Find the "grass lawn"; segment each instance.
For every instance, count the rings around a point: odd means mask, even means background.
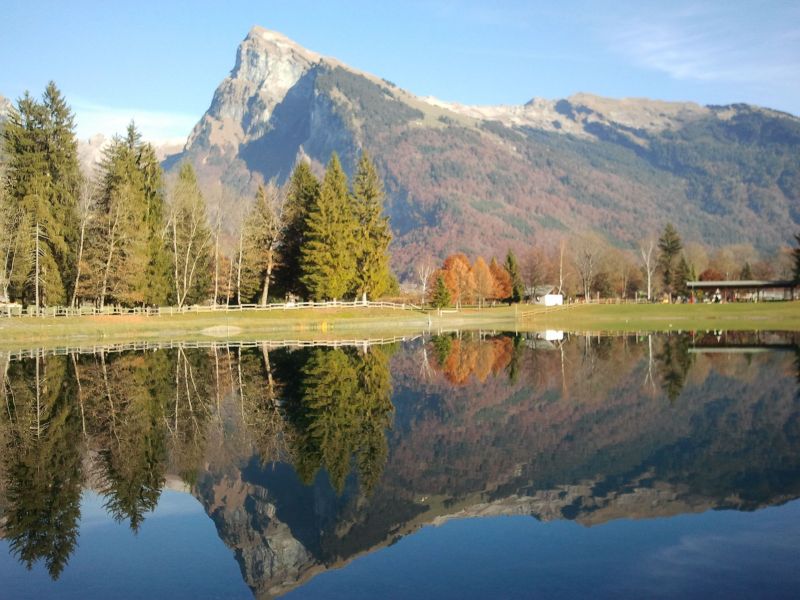
[[[155,316],[97,316],[45,318],[32,317],[0,318],[0,350],[37,347],[81,346],[139,341],[209,340],[386,338],[430,331],[461,329],[482,329],[528,331],[551,329],[600,332],[605,331],[734,330],[800,330],[800,301],[780,303],[701,305],[587,305],[550,309],[525,305],[445,312],[440,316],[434,311],[427,313],[401,310],[365,308],[323,308],[281,311],[227,311]]]
[[[526,329],[554,328],[575,331],[607,331],[646,330],[650,331],[701,330],[800,330],[800,301],[790,302],[710,304],[654,304],[584,305],[559,309],[535,308],[531,316],[524,319]]]

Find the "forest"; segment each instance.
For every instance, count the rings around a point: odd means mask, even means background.
[[[305,162],[297,164],[287,184],[280,189],[273,181],[260,186],[254,199],[238,203],[249,207],[235,234],[227,236],[228,253],[223,252],[222,206],[210,220],[207,203],[191,163],[184,162],[168,182],[151,144],[144,141],[132,122],[124,136],[114,137],[95,173],[82,174],[78,160],[73,114],[55,84],[49,84],[40,102],[28,95],[19,100],[3,129],[3,183],[0,201],[0,302],[18,302],[31,307],[95,305],[147,306],[244,303],[266,304],[271,297],[298,297],[319,300],[376,297],[398,286],[390,270],[388,248],[392,238],[387,218],[382,215],[383,185],[369,156],[363,152],[351,182],[334,153],[320,182]]]
[[[191,162],[182,162],[166,175],[152,145],[143,140],[134,123],[107,146],[94,173],[83,173],[79,164],[73,114],[55,83],[49,83],[40,101],[27,94],[16,103],[3,127],[0,155],[0,303],[20,303],[34,313],[51,306],[165,306],[266,304],[274,299],[369,299],[402,292],[391,269],[392,228],[384,211],[385,187],[369,154],[361,152],[350,182],[334,152],[319,179],[308,162],[298,162],[283,187],[272,181],[259,185],[254,198],[224,201],[201,187]],[[712,248],[696,242],[683,243],[677,229],[668,222],[660,236],[644,236],[636,248],[617,247],[597,233],[564,230],[560,236],[531,241],[518,259],[509,248],[501,265],[497,256],[468,258],[463,252],[450,252],[439,265],[431,250],[417,249],[418,260],[402,291],[436,307],[531,300],[542,287],[573,298],[687,298],[686,280],[753,279],[800,279],[800,248],[783,248],[774,256],[764,256],[749,243],[731,244]],[[240,213],[231,227],[230,211]]]

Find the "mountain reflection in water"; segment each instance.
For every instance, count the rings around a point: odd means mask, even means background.
[[[473,516],[531,515],[541,520],[574,520],[590,526],[616,519],[658,517],[725,508],[747,512],[800,497],[800,354],[796,335],[779,333],[601,337],[569,336],[553,343],[531,335],[465,333],[419,339],[403,344],[298,349],[220,344],[198,349],[179,346],[156,351],[73,353],[57,356],[36,352],[23,360],[0,354],[3,411],[0,417],[0,531],[11,553],[24,565],[44,564],[52,579],[60,578],[77,546],[83,490],[97,492],[108,515],[136,532],[158,504],[166,481],[179,481],[199,501],[237,561],[245,582],[259,598],[285,593],[323,571],[390,544],[426,524]]]

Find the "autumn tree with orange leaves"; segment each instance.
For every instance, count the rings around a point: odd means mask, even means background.
[[[455,303],[456,308],[460,308],[461,304],[472,300],[475,292],[475,278],[469,261],[465,255],[461,253],[457,253],[446,258],[442,269],[445,283],[450,292],[452,301]]]
[[[482,307],[485,301],[495,297],[495,288],[496,290],[495,280],[489,267],[486,263],[483,257],[478,257],[473,264],[472,269],[475,285],[475,293],[480,307]]]
[[[504,267],[498,263],[494,257],[489,266],[490,271],[493,277],[495,287],[493,296],[495,299],[502,300],[511,296],[512,289],[512,284],[511,277]]]

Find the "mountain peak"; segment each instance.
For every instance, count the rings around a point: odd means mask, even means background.
[[[314,62],[324,59],[321,55],[304,47],[287,36],[279,32],[256,25],[250,29],[242,45],[248,44],[248,43],[267,51],[274,51],[294,53]]]
[[[325,60],[322,56],[301,46],[283,34],[258,26],[253,26],[238,48],[234,67],[216,90],[210,107],[203,119],[196,125],[187,142],[187,148],[199,143],[235,149],[250,135],[263,133],[275,107],[284,99],[288,91],[315,65]]]

